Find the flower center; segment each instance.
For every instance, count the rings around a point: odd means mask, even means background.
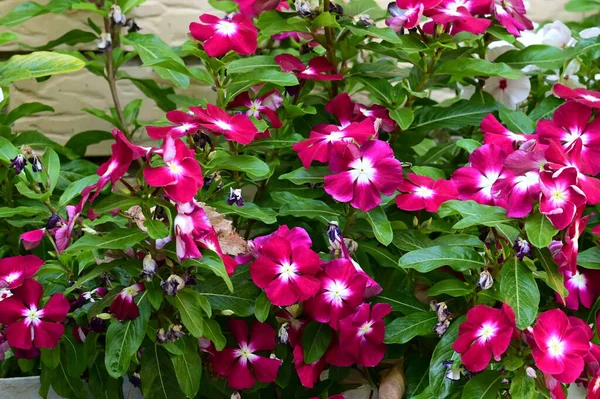
[[[24,323],[28,326],[36,325],[40,323],[41,322],[41,318],[43,315],[43,310],[38,310],[36,306],[34,305],[30,307],[32,308],[27,309],[27,308],[23,310],[22,316],[24,316]]]
[[[304,73],[302,74],[312,75],[316,74],[316,70],[315,72],[311,67],[306,68],[302,73]]]
[[[360,328],[357,334],[361,337],[362,337],[369,334],[373,329],[372,327],[373,321],[371,321],[364,323]]]
[[[235,350],[234,352],[234,356],[240,358],[240,363],[245,366],[248,361],[252,362],[253,359],[257,356],[253,354],[253,350],[249,346],[247,343],[242,343],[241,345],[240,343],[240,348]]]
[[[579,273],[580,272],[576,272],[569,280],[574,286],[580,289],[582,289],[586,287],[586,279],[584,275]]]
[[[340,307],[343,305],[343,301],[349,296],[350,292],[348,288],[344,282],[337,280],[332,281],[327,289],[327,296],[330,302],[335,306]]]
[[[176,175],[180,175],[182,173],[183,169],[178,163],[174,162],[167,162],[167,164],[172,174]]]
[[[216,29],[216,33],[222,36],[230,36],[234,35],[237,31],[237,25],[234,23],[227,21],[220,21],[217,25],[215,31]]]
[[[422,186],[417,188],[414,192],[416,196],[423,198],[431,198],[435,195],[435,191],[427,187],[422,187]]]
[[[21,273],[19,272],[13,272],[9,274],[4,278],[5,282],[9,284],[21,277]]]
[[[253,116],[258,116],[261,105],[261,102],[258,100],[254,100],[250,105],[248,113],[252,115]]]
[[[565,346],[563,341],[561,341],[559,337],[554,336],[550,338],[547,342],[548,352],[551,356],[556,357],[561,357],[563,354],[564,350],[564,346]]]
[[[215,120],[213,123],[219,128],[223,130],[232,130],[232,126],[228,123],[221,120]]]
[[[491,195],[492,187],[498,178],[499,176],[499,172],[495,171],[488,171],[490,172],[486,172],[486,174],[481,176],[480,180],[480,184],[481,190],[486,196],[491,197]]]
[[[128,287],[124,290],[125,294],[125,295],[130,296],[132,297],[136,295],[137,291],[134,287]]]
[[[496,335],[497,328],[494,324],[490,323],[484,323],[479,330],[478,333],[480,340],[484,341],[488,341]]]
[[[564,191],[559,189],[554,189],[551,194],[551,196],[553,200],[562,202],[566,200]]]
[[[288,281],[289,279],[293,279],[296,275],[297,268],[295,264],[283,263],[282,265],[281,263],[279,270],[280,276],[284,281]]]
[[[600,102],[600,98],[588,94],[584,94],[580,97],[588,101],[593,102]]]
[[[342,132],[333,132],[329,134],[325,139],[326,142],[337,142],[343,139],[345,134]]]
[[[182,125],[174,129],[180,132],[187,132],[195,127],[193,124],[189,123],[183,123]]]
[[[502,91],[503,90],[507,89],[508,83],[507,85],[507,80],[505,79],[501,79],[499,82],[499,87]]]
[[[373,180],[376,171],[371,162],[368,158],[360,158],[350,163],[351,174],[353,181],[357,181],[358,184],[364,184],[368,183]]]

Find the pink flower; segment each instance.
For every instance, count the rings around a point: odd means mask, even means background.
[[[554,94],[559,97],[567,100],[571,100],[595,109],[600,109],[600,92],[588,90],[584,88],[579,88],[573,89],[561,84],[556,84],[553,88]]]
[[[277,115],[277,111],[281,106],[284,100],[278,90],[275,89],[261,96],[252,99],[248,91],[240,94],[231,102],[227,106],[232,108],[237,107],[242,107],[246,109],[246,115],[254,117],[258,119],[266,118],[270,121],[272,128],[278,128],[282,127],[282,123]]]
[[[149,126],[145,127],[150,138],[157,140],[165,139],[169,134],[175,138],[194,133],[198,130],[199,126],[198,120],[194,116],[182,111],[175,110],[167,112],[166,118],[171,122],[179,126],[159,126],[161,127]]]
[[[515,149],[515,147],[535,137],[534,135],[527,135],[514,133],[505,127],[495,118],[493,114],[489,114],[481,121],[481,129],[484,134],[484,144],[495,144],[501,148],[507,155],[512,153]]]
[[[227,140],[234,141],[245,145],[250,144],[258,133],[256,126],[252,122],[246,115],[240,114],[232,116],[222,109],[209,103],[206,108],[198,107],[191,107],[190,110],[197,115],[200,121],[200,125],[216,134],[223,134]]]
[[[69,220],[67,221],[62,220],[61,225],[54,234],[56,243],[59,253],[65,250],[69,246],[73,230],[78,219],[89,196],[90,189],[95,186],[85,187],[82,193],[82,196],[79,203],[75,206],[70,205],[66,206],[66,209]]]
[[[35,255],[27,255],[4,258],[0,259],[0,288],[5,288],[11,290],[16,288],[22,285],[26,279],[33,277],[44,263],[44,261]]]
[[[301,60],[289,54],[280,54],[274,58],[284,72],[293,72],[295,76],[299,79],[322,81],[329,80],[340,80],[344,78],[343,74],[328,74],[327,72],[335,71],[335,67],[331,65],[325,57],[321,56],[313,58],[308,62],[308,66],[304,64]]]
[[[515,327],[514,313],[508,305],[504,304],[502,309],[496,309],[483,305],[478,305],[468,311],[466,321],[459,326],[459,335],[452,347],[456,352],[460,353],[462,362],[469,371],[478,372],[486,368],[493,356],[496,361],[500,360],[502,354],[508,349]]]
[[[396,196],[396,203],[400,209],[408,211],[413,211],[425,209],[429,212],[436,212],[441,204],[449,200],[453,200],[458,198],[458,192],[452,181],[440,179],[434,181],[432,178],[409,173],[406,178],[399,185],[398,189],[407,194],[400,194]]]
[[[64,321],[69,310],[69,303],[62,293],[53,295],[43,308],[38,306],[43,295],[43,288],[40,283],[32,279],[26,279],[22,285],[13,291],[13,296],[2,301],[2,310],[0,314],[0,323],[7,325],[6,333],[9,345],[14,348],[29,350],[33,348],[54,348],[64,332],[64,326],[60,323]]]
[[[46,229],[42,228],[42,229],[33,230],[28,232],[23,233],[20,237],[22,241],[25,250],[31,250],[37,247],[41,242],[45,234]]]
[[[298,247],[292,248],[292,244],[287,240],[275,236],[260,248],[258,259],[251,264],[250,271],[252,279],[257,286],[264,289],[270,301],[276,306],[288,306],[305,300],[315,295],[320,289],[320,281],[313,276],[320,270],[320,260],[318,255],[308,247]]]
[[[357,306],[361,303],[364,298],[366,279],[364,275],[357,273],[354,267],[350,261],[346,259],[336,259],[325,264],[323,270],[317,274],[317,278],[321,281],[321,288],[318,294],[314,297],[307,300],[304,304],[306,312],[314,319],[322,323],[328,323],[332,328],[337,329],[341,319],[353,313]]]
[[[332,337],[330,345],[327,350],[324,357],[326,362],[331,365],[338,367],[348,367],[352,365],[357,361],[354,355],[341,349],[339,339],[335,333]]]
[[[275,330],[266,323],[254,322],[250,334],[248,332],[248,327],[245,321],[236,319],[229,319],[229,328],[239,347],[235,349],[228,347],[210,357],[215,371],[220,375],[225,376],[230,387],[237,390],[251,388],[257,378],[260,382],[273,383],[277,377],[278,371],[283,361],[257,355],[256,351],[272,351],[276,347]]]
[[[587,394],[586,399],[600,399],[600,373],[596,373],[593,378],[589,381],[587,388]]]
[[[560,230],[564,229],[570,224],[574,217],[578,206],[584,205],[586,202],[585,194],[576,186],[577,182],[577,170],[573,167],[565,167],[556,172],[544,171],[540,172],[540,186],[542,194],[540,200],[540,212],[548,217],[554,227]]]
[[[224,55],[231,50],[241,55],[248,55],[256,52],[257,44],[258,32],[252,21],[249,17],[242,14],[236,14],[230,19],[226,18],[222,19],[210,14],[202,14],[199,20],[203,23],[192,22],[189,27],[191,35],[196,39],[204,43],[204,49],[210,57],[219,57]]]
[[[371,308],[370,304],[364,303],[358,307],[354,314],[348,316],[340,321],[339,333],[340,347],[343,350],[352,354],[356,358],[356,362],[359,366],[370,367],[374,367],[384,358],[386,347],[383,342],[385,335],[385,324],[382,318],[391,313],[392,309],[389,304],[380,303],[376,304]]]
[[[526,12],[526,9],[522,0],[494,0],[492,10],[493,14],[499,23],[505,27],[509,33],[517,37],[520,36],[520,31],[527,30],[532,30],[534,27],[532,22],[525,16]]]
[[[163,187],[166,194],[174,201],[184,203],[192,201],[197,192],[204,184],[200,165],[194,157],[195,153],[194,150],[188,149],[184,142],[179,139],[172,140],[169,138],[164,141],[162,148],[162,156],[166,166],[146,167],[144,170],[144,178],[150,186],[157,187]]]
[[[249,17],[255,17],[261,14],[262,12],[275,9],[282,11],[289,8],[287,1],[277,0],[233,0],[238,4],[240,12],[241,13]]]
[[[512,172],[504,168],[505,154],[500,147],[494,144],[486,144],[474,151],[470,156],[469,160],[471,166],[463,167],[454,172],[451,179],[457,188],[460,200],[473,200],[481,204],[488,205],[494,205],[506,207],[507,198],[498,198],[492,188],[498,179],[506,179],[512,177]]]
[[[380,128],[384,131],[389,133],[394,131],[396,127],[396,122],[389,117],[389,111],[384,107],[378,104],[374,104],[369,107],[367,107],[362,104],[357,103],[355,104],[354,113],[355,113],[354,120],[360,122],[365,119],[369,119],[374,122],[376,128],[380,123]]]
[[[393,17],[386,19],[385,23],[396,32],[400,31],[402,28],[409,29],[415,28],[420,23],[424,10],[429,10],[437,6],[442,0],[397,0],[397,1],[388,5],[388,10]]]
[[[230,277],[233,274],[239,263],[231,257],[224,254],[220,245],[214,226],[209,233],[205,236],[197,240],[198,245],[202,248],[206,248],[211,250],[217,253],[223,262],[227,273]]]
[[[451,34],[453,35],[465,31],[475,34],[482,34],[489,26],[492,21],[482,18],[476,18],[471,14],[487,13],[486,6],[489,5],[489,0],[442,0],[438,6],[428,11],[425,11],[425,15],[431,17],[436,24],[444,24],[452,23]]]
[[[563,301],[559,294],[555,292],[556,301],[569,309],[578,310],[580,301],[585,308],[590,309],[594,303],[598,294],[600,287],[598,278],[600,277],[596,271],[583,269],[580,269],[573,273],[569,270],[564,270],[564,285],[568,292],[568,296]]]
[[[495,192],[497,198],[508,198],[505,206],[507,210],[507,217],[522,218],[530,214],[533,208],[533,202],[538,200],[540,192],[539,175],[539,171],[528,171],[521,175],[509,175],[498,179],[494,184],[491,192]]]
[[[544,312],[540,315],[533,329],[533,336],[536,344],[532,346],[532,354],[537,367],[544,372],[550,374],[560,382],[568,384],[574,382],[584,369],[584,357],[589,353],[590,345],[585,329],[581,326],[571,324],[564,312],[558,309],[553,309]]]
[[[109,308],[109,312],[115,315],[118,320],[122,322],[125,320],[135,320],[139,315],[139,309],[134,299],[139,293],[145,291],[145,286],[141,283],[137,283],[123,289],[115,298]]]
[[[318,381],[320,376],[326,365],[324,357],[313,363],[309,364],[304,362],[304,355],[302,343],[300,342],[293,347],[293,355],[294,367],[302,385],[303,386],[309,388],[313,388],[315,383]]]
[[[190,258],[201,258],[202,256],[195,242],[207,235],[213,228],[204,210],[194,201],[188,203],[178,204],[177,209],[178,213],[174,221],[174,227],[176,242],[176,251],[179,260]]]
[[[367,212],[381,203],[381,194],[391,195],[395,192],[403,178],[401,163],[394,158],[394,153],[388,143],[380,140],[370,140],[358,149],[354,144],[349,145],[344,154],[335,154],[335,161],[336,167],[343,171],[333,175],[326,176],[324,180],[324,190],[339,202],[349,202],[354,207]]]
[[[568,227],[565,236],[565,242],[561,249],[561,254],[564,260],[564,262],[559,266],[559,272],[566,268],[568,270],[574,275],[577,271],[577,261],[579,249],[579,238],[584,231],[589,219],[593,214],[582,216],[585,209],[584,205],[577,208],[577,210],[573,222]]]

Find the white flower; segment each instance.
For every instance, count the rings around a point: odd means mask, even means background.
[[[600,36],[600,28],[598,27],[591,27],[593,28],[588,28],[581,31],[579,34],[582,39],[586,39],[593,38]]]
[[[515,47],[505,41],[496,41],[489,44],[487,53],[486,54],[486,60],[492,62],[497,58],[507,52],[511,50],[515,49]]]
[[[572,36],[570,29],[563,23],[559,21],[552,22],[554,23],[544,25],[540,31],[537,33],[541,35],[542,40],[542,44],[553,46],[558,48],[562,48],[574,46],[577,42]]]
[[[574,59],[569,62],[562,75],[559,74],[560,70],[555,70],[555,74],[547,76],[546,80],[552,84],[560,83],[569,87],[573,88],[580,87],[578,73],[581,65],[577,59]]]
[[[474,85],[469,85],[463,86],[462,84],[458,83],[457,84],[457,85],[460,90],[459,95],[460,99],[469,99],[475,94],[476,88]]]
[[[489,93],[498,101],[506,106],[507,108],[515,110],[520,103],[527,99],[530,92],[531,86],[528,75],[517,79],[508,79],[500,77],[491,77],[486,80],[483,90]]]

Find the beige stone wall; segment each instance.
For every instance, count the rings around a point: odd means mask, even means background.
[[[17,122],[15,129],[20,130],[36,129],[48,135],[53,139],[62,143],[66,142],[71,135],[86,130],[109,130],[109,124],[80,110],[84,108],[99,108],[107,111],[113,103],[106,82],[101,78],[93,75],[84,70],[73,74],[56,76],[43,83],[38,83],[34,80],[16,83],[11,89],[11,106],[14,107],[25,102],[40,101],[53,106],[56,112],[52,114],[43,114],[22,119]],[[149,0],[134,11],[133,15],[142,29],[142,33],[156,33],[170,45],[179,45],[186,39],[189,23],[196,20],[200,14],[212,10],[207,0]],[[84,21],[91,14],[76,11],[72,11],[59,15],[49,14],[37,17],[23,24],[11,29],[0,28],[0,32],[10,30],[20,35],[20,41],[30,46],[40,46],[72,29],[80,29],[89,30]],[[540,22],[557,19],[570,20],[581,18],[581,15],[565,12],[563,8],[567,0],[530,0],[529,15],[533,20]],[[163,112],[157,108],[152,100],[145,98],[141,92],[128,81],[121,81],[118,86],[123,105],[137,98],[144,98],[144,104],[139,117],[144,121],[150,121],[162,117]],[[177,89],[178,93],[198,97],[214,98],[214,93],[206,86],[194,83],[190,88],[184,91]],[[125,68],[129,74],[137,77],[156,78],[150,69],[129,65]],[[0,16],[5,14],[26,0],[0,0]],[[110,147],[106,144],[95,146],[90,149],[89,155],[107,154]],[[23,51],[18,44],[13,43],[0,47],[3,52]],[[95,14],[92,19],[101,26],[101,19]],[[90,49],[95,47],[94,43],[78,47]],[[378,0],[383,6],[387,5],[387,0]],[[43,3],[47,0],[36,0]]]

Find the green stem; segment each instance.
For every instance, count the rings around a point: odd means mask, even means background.
[[[336,48],[336,43],[334,37],[334,33],[333,28],[329,27],[325,27],[325,33],[327,54],[329,62],[334,68],[333,72],[335,75],[338,71],[337,65]],[[339,86],[339,82],[334,80],[335,81],[331,81],[331,98],[337,97]],[[323,12],[329,12],[330,4],[330,0],[323,0]]]

